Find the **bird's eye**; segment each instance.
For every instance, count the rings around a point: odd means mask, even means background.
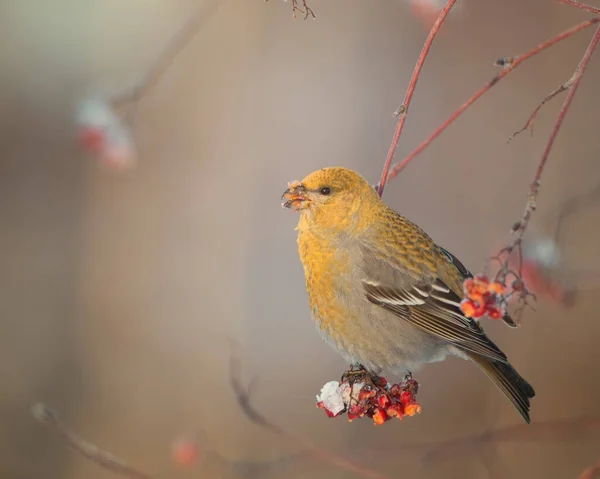
[[[331,188],[329,187],[323,187],[322,189],[321,187],[320,193],[323,195],[329,195],[331,192]]]

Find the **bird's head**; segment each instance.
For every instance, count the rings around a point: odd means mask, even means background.
[[[368,224],[366,214],[381,201],[375,189],[358,173],[350,169],[339,167],[329,167],[312,172],[301,181],[289,182],[287,190],[282,194],[283,207],[292,209],[301,213],[300,228],[309,227],[342,232]]]

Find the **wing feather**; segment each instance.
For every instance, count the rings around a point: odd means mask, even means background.
[[[460,308],[461,298],[455,293],[439,278],[428,277],[425,273],[420,279],[385,260],[378,258],[372,251],[367,250],[363,251],[364,271],[363,287],[367,300],[393,313],[401,319],[451,343],[459,348],[499,362],[507,363],[506,356],[485,334],[477,322],[464,316]]]

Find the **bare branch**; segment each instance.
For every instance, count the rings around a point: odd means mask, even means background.
[[[448,0],[446,6],[442,9],[430,31],[417,61],[402,104],[395,112],[395,116],[399,116],[399,120],[392,141],[383,169],[380,181],[378,187],[378,193],[380,197],[382,196],[396,149],[406,118],[407,111],[413,96],[416,85],[426,58],[437,34],[446,17],[456,2],[456,0]]]
[[[314,11],[307,5],[306,0],[292,0],[291,3],[292,8],[293,20],[297,18],[296,12],[298,12],[304,16],[304,20],[308,19],[309,17],[316,18]],[[269,0],[263,0],[266,2]],[[286,2],[289,0],[283,0]],[[300,2],[301,6],[298,5]]]
[[[596,464],[589,467],[582,472],[578,477],[578,479],[594,479],[600,477],[600,462],[599,460]]]
[[[158,57],[152,64],[139,83],[131,89],[123,92],[110,100],[117,107],[127,104],[132,104],[133,110],[141,98],[150,91],[170,66],[179,52],[184,48],[202,25],[213,16],[226,1],[220,0],[213,0],[207,5],[203,2],[193,15],[187,20],[183,26],[167,43]]]
[[[538,113],[545,103],[546,103],[564,91],[571,87],[572,81],[570,80],[566,83],[561,85],[545,97],[533,112],[524,126],[519,130],[515,132],[508,138],[507,143],[509,143],[515,137],[529,128],[533,136],[533,123]]]
[[[519,56],[499,59],[495,64],[504,67],[503,71],[493,78],[476,92],[446,120],[425,140],[413,151],[409,154],[400,162],[392,167],[388,176],[388,182],[395,177],[416,157],[426,148],[466,110],[490,89],[525,61],[550,47],[575,34],[591,26],[600,22],[600,17],[594,17],[575,26],[557,35],[538,45],[529,51]]]
[[[557,0],[561,3],[575,7],[586,11],[592,13],[596,14],[600,14],[600,8],[595,7],[584,4],[575,0]]]
[[[322,449],[307,439],[299,435],[288,432],[276,424],[272,422],[265,416],[252,407],[250,400],[250,396],[248,390],[243,387],[241,380],[241,362],[238,356],[232,351],[230,359],[230,383],[235,394],[240,407],[249,420],[258,425],[276,434],[296,441],[306,448],[308,453],[325,461],[335,465],[341,468],[371,479],[388,479],[386,475],[362,466],[341,456],[335,454]]]
[[[60,422],[57,414],[49,407],[45,404],[41,403],[37,403],[32,407],[31,412],[34,418],[39,421],[49,425],[55,429],[61,439],[65,444],[100,466],[131,479],[153,479],[153,477],[142,472],[128,465],[122,460],[103,450],[79,436]]]
[[[540,179],[556,137],[562,125],[562,123],[567,113],[591,58],[600,40],[600,28],[598,28],[595,33],[586,50],[571,80],[571,85],[557,118],[555,125],[551,133],[543,153],[533,181],[531,185],[525,211],[518,227],[515,232],[516,237],[515,242],[520,242],[533,212],[536,208],[536,202],[540,184]]]

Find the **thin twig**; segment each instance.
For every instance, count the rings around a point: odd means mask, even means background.
[[[456,2],[456,0],[448,0],[446,5],[439,14],[424,44],[416,64],[402,104],[396,111],[399,118],[398,123],[393,138],[383,169],[378,188],[378,193],[380,197],[382,196],[399,139],[406,119],[406,115],[417,83],[424,63],[433,42],[441,26],[449,12]]]
[[[81,454],[88,459],[103,467],[116,473],[132,479],[153,479],[153,477],[127,465],[124,461],[101,449],[89,442],[79,436],[60,422],[57,414],[49,407],[41,402],[32,407],[31,411],[34,418],[39,421],[53,427],[57,432],[62,440],[70,447]]]
[[[533,212],[536,208],[536,202],[540,184],[540,179],[556,137],[562,125],[563,121],[580,84],[582,78],[593,54],[600,40],[600,28],[598,28],[588,46],[572,78],[572,83],[559,113],[554,127],[551,133],[543,153],[533,181],[530,187],[526,208],[518,228],[515,232],[515,243],[520,242]]]
[[[600,17],[594,17],[575,26],[538,45],[529,51],[519,56],[511,58],[504,58],[495,63],[504,67],[503,71],[498,74],[476,92],[445,121],[425,140],[413,151],[400,162],[392,167],[389,172],[388,181],[394,178],[401,171],[445,130],[468,108],[502,79],[525,61],[548,48],[573,35],[591,26],[600,22]]]
[[[316,18],[314,11],[307,5],[306,0],[292,0],[291,3],[292,8],[293,20],[297,18],[296,12],[298,12],[304,16],[304,20],[308,19],[309,17]],[[299,7],[298,4],[300,2],[302,3],[302,7]],[[266,2],[269,0],[263,0]],[[283,0],[287,2],[289,0]]]
[[[575,0],[557,0],[561,3],[568,5],[596,14],[600,14],[600,8],[587,5],[582,3]]]
[[[298,0],[292,0],[292,4],[293,18],[296,19],[296,11],[297,11],[304,15],[304,19],[306,20],[309,16],[312,16],[312,18],[316,18],[316,17],[312,9],[307,5],[306,0],[299,0],[302,2],[302,6],[304,10],[302,8],[298,7]]]
[[[540,111],[544,104],[551,100],[559,94],[569,89],[572,83],[572,79],[564,84],[562,84],[545,97],[533,112],[530,116],[526,123],[522,128],[515,132],[508,138],[507,143],[508,143],[518,135],[529,128],[532,136],[533,134],[533,123],[539,111]]]
[[[296,441],[306,448],[306,452],[341,468],[371,479],[388,479],[388,476],[360,465],[341,456],[324,450],[319,447],[307,439],[299,435],[287,431],[272,422],[266,417],[255,409],[253,407],[250,402],[250,395],[247,389],[242,385],[241,378],[241,362],[238,356],[232,351],[230,359],[230,383],[240,407],[249,420],[258,425],[280,436],[289,438]]]

